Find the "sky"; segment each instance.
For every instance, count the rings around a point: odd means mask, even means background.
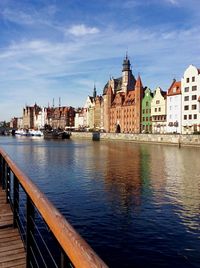
[[[186,68],[191,64],[200,67],[200,0],[83,0],[0,0],[0,121],[4,120],[8,121],[13,117],[22,116],[23,108],[27,105],[51,106],[54,98],[55,107],[59,105],[59,97],[63,106],[83,107],[88,95],[92,95],[95,83],[98,95],[102,94],[103,88],[111,76],[116,78],[121,76],[123,60],[127,51],[130,60],[134,77],[140,75],[144,86],[148,86],[152,91],[159,86],[164,90],[168,89],[173,79],[180,80]]]

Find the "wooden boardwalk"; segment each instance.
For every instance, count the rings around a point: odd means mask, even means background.
[[[17,228],[14,229],[12,226],[13,222],[13,217],[11,209],[9,204],[6,204],[6,196],[5,191],[0,190],[0,268],[12,267],[19,268],[26,267],[26,258],[24,246],[23,244]]]

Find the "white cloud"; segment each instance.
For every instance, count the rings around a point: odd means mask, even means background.
[[[179,1],[177,0],[166,0],[167,2],[173,5],[178,5],[179,3]]]
[[[70,29],[69,27],[68,32],[75,36],[84,36],[90,34],[96,34],[100,32],[98,28],[94,27],[89,27],[83,24],[79,24],[81,25],[73,25]]]

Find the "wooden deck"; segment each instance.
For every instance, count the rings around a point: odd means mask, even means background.
[[[12,267],[19,268],[26,267],[26,257],[23,243],[20,236],[17,228],[14,229],[12,226],[13,220],[13,216],[9,204],[6,204],[6,198],[5,191],[0,190],[0,268]]]

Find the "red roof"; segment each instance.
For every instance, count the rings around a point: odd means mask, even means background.
[[[136,82],[135,87],[136,88],[137,87],[142,88],[143,88],[143,87],[140,75],[139,74]]]
[[[177,95],[181,94],[181,81],[177,81],[174,79],[170,87],[167,92],[167,96],[170,96]]]

